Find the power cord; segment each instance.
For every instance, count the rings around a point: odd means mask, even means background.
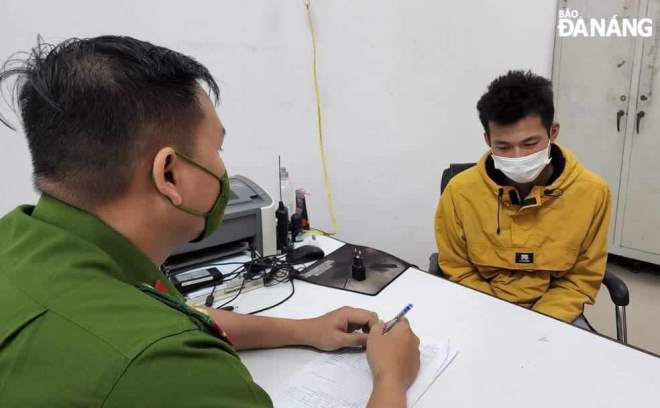
[[[235,295],[229,300],[225,302],[216,309],[221,309],[226,306],[230,303],[232,302],[241,294],[250,273],[253,265],[253,261],[250,261],[250,264],[248,268],[243,277],[243,279],[239,288],[239,289]]]
[[[236,264],[242,265],[227,274],[228,275],[223,275],[222,281],[216,281],[214,284],[210,294],[206,298],[204,304],[207,307],[212,307],[215,300],[215,297],[214,297],[217,286],[220,283],[225,283],[235,279],[240,275],[240,270],[244,267],[244,263],[236,262],[231,263],[226,263],[223,265]],[[215,264],[215,266],[222,265],[224,264]]]
[[[312,72],[315,97],[317,123],[318,141],[320,149],[320,153],[327,204],[332,226],[332,232],[327,235],[335,235],[338,231],[338,226],[331,184],[328,169],[323,131],[322,115],[320,90],[318,78],[317,53],[317,47],[316,34],[312,16],[310,0],[305,0],[305,5],[309,29],[310,30],[312,47]]]
[[[246,271],[243,275],[243,279],[237,293],[230,299],[216,308],[219,309],[225,308],[239,297],[243,290],[247,281],[262,279],[265,287],[269,287],[289,281],[291,285],[291,292],[282,300],[272,305],[247,313],[252,315],[266,311],[276,307],[291,299],[295,292],[295,285],[293,281],[295,277],[299,272],[294,265],[285,260],[285,255],[272,255],[265,257],[257,258],[245,263]]]
[[[247,313],[251,315],[252,315],[260,313],[271,309],[281,305],[282,304],[289,300],[295,293],[295,289],[294,280],[295,279],[291,278],[289,280],[291,284],[291,291],[289,295],[287,297],[280,301],[270,306]]]

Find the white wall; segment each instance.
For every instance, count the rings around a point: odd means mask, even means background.
[[[403,0],[312,0],[319,41],[319,76],[322,95],[330,173],[334,189],[341,239],[380,248],[424,267],[434,247],[433,220],[441,172],[451,162],[476,161],[485,149],[474,105],[490,80],[511,68],[526,68],[550,76],[556,7],[555,0],[479,0],[471,1]],[[72,36],[84,37],[102,34],[126,34],[172,48],[193,56],[208,67],[220,82],[223,100],[218,111],[228,130],[224,157],[231,174],[246,174],[272,192],[277,192],[276,159],[280,153],[296,187],[308,188],[311,222],[319,228],[329,229],[317,142],[311,72],[310,40],[302,0],[220,0],[200,2],[162,1],[49,1],[3,0],[0,4],[0,59],[33,46],[38,32],[53,43]],[[0,128],[0,214],[37,198],[31,187],[31,166],[24,135]]]

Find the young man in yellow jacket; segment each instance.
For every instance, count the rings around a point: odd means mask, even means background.
[[[512,71],[492,82],[477,104],[480,119],[485,130],[484,137],[491,150],[482,156],[477,165],[454,177],[447,186],[440,200],[435,217],[435,231],[439,254],[439,265],[445,276],[453,281],[568,322],[574,322],[582,313],[584,304],[593,304],[606,269],[608,227],[610,216],[610,193],[605,181],[582,166],[570,151],[556,144],[560,125],[555,122],[551,82],[530,72]]]

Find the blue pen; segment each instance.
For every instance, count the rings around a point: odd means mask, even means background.
[[[398,321],[403,317],[413,308],[413,304],[408,304],[391,320],[385,323],[383,330],[383,334],[384,334],[391,330],[394,325]]]

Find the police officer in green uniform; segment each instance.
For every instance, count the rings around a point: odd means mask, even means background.
[[[301,345],[329,351],[351,346],[364,346],[374,379],[370,406],[405,407],[405,390],[413,381],[419,366],[418,340],[405,320],[384,336],[380,319],[370,311],[345,307],[312,319],[294,320],[242,315],[213,309],[197,310],[189,308],[158,268],[175,247],[187,241],[202,239],[219,227],[229,194],[227,173],[219,154],[226,134],[211,98],[218,100],[218,86],[205,67],[185,55],[129,37],[106,36],[88,39],[71,39],[54,47],[39,43],[24,62],[6,65],[0,76],[0,86],[17,75],[16,100],[31,153],[36,187],[43,193],[36,206],[21,206],[0,219],[0,407],[54,406],[186,406],[257,407],[273,405],[268,395],[252,379],[235,350]],[[2,116],[2,122],[11,127],[11,120]],[[368,333],[357,329],[368,325]]]

